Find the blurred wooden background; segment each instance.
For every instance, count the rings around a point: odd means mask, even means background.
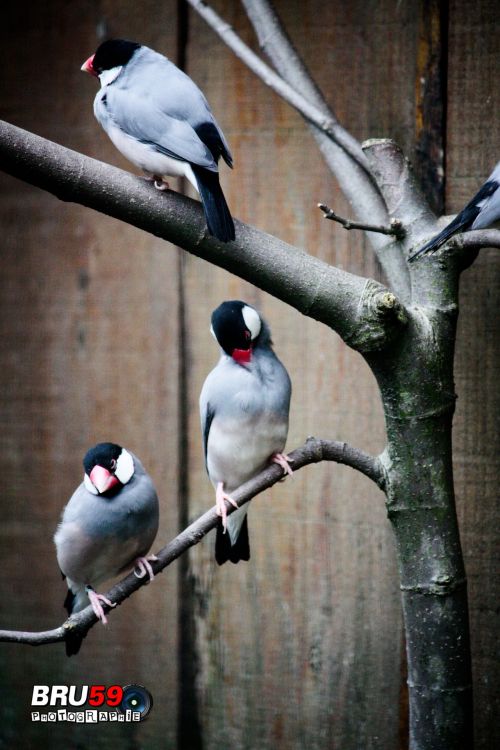
[[[60,644],[38,649],[0,643],[1,691],[0,748],[97,748],[297,750],[394,750],[405,747],[405,697],[402,628],[393,543],[381,493],[350,469],[324,463],[304,470],[251,503],[252,561],[215,568],[211,536],[110,616],[109,627],[94,627],[76,658],[67,659]],[[277,352],[289,369],[294,387],[288,448],[299,445],[310,434],[346,441],[377,454],[384,446],[383,420],[376,385],[363,361],[331,332],[251,286],[136,229],[56,198],[0,174],[1,259],[0,326],[0,465],[1,477],[0,628],[40,630],[62,622],[64,592],[51,540],[61,510],[82,474],[81,459],[88,446],[104,438],[120,442],[141,456],[160,492],[162,513],[158,547],[214,502],[203,464],[197,402],[203,379],[219,355],[208,329],[211,310],[225,298],[242,298],[258,306],[270,323]],[[12,3],[4,8],[1,31],[1,117],[71,148],[130,170],[93,118],[92,103],[97,84],[78,69],[105,35],[138,39],[184,64],[206,94],[232,148],[236,170],[221,169],[223,187],[234,215],[355,273],[381,277],[369,247],[361,237],[323,221],[316,202],[324,201],[346,216],[351,214],[302,120],[241,65],[199,18],[174,0]],[[498,677],[493,668],[498,635],[497,519],[498,451],[498,251],[485,251],[463,278],[456,367],[458,403],[454,434],[457,502],[469,582],[478,748],[500,747],[498,724]],[[422,55],[428,55],[428,19],[438,0],[403,3],[398,0],[277,0],[276,5],[292,38],[343,123],[358,137],[396,137],[425,174],[421,111]],[[499,11],[497,0],[454,0],[445,6],[441,38],[446,66],[443,128],[437,130],[435,148],[445,147],[445,210],[450,214],[463,206],[500,156]],[[143,683],[154,695],[151,718],[141,725],[36,725],[29,720],[33,684],[124,684]],[[238,1],[216,0],[215,6],[252,45],[255,40]]]

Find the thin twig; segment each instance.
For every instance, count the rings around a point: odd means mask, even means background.
[[[329,219],[338,222],[347,230],[355,229],[395,236],[396,238],[401,239],[405,236],[405,231],[401,221],[395,218],[391,219],[390,226],[372,225],[349,220],[339,216],[331,208],[324,204],[318,202],[318,207],[323,211],[325,219]]]
[[[385,486],[385,474],[380,460],[344,442],[322,440],[310,437],[305,444],[290,454],[294,472],[309,464],[324,461],[332,461],[346,465],[359,471],[372,480],[383,490]],[[68,634],[84,637],[98,621],[90,605],[80,612],[72,616],[61,626],[52,630],[37,632],[0,630],[0,641],[26,644],[35,646],[64,641]],[[163,570],[188,549],[201,541],[209,531],[216,527],[219,520],[214,506],[190,525],[157,553],[158,560],[151,563],[155,575]],[[283,470],[275,464],[271,464],[266,469],[232,493],[233,499],[241,506],[283,478]],[[139,579],[132,572],[109,590],[105,595],[113,603],[118,605],[149,581],[145,578]],[[232,513],[234,509],[232,505],[226,503],[228,515]],[[104,610],[110,610],[105,604]]]

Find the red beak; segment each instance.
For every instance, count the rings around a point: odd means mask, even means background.
[[[93,64],[94,54],[87,59],[81,67],[82,71],[87,73],[96,77],[98,77],[97,73],[93,67]]]
[[[92,470],[89,476],[91,481],[101,495],[102,494],[118,484],[119,480],[107,470],[101,466],[96,465]]]
[[[247,349],[234,349],[231,356],[236,362],[241,364],[250,362],[252,355],[252,349],[251,348]]]

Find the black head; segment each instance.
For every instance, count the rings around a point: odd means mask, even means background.
[[[212,314],[211,323],[211,330],[223,350],[237,361],[249,361],[251,351],[267,329],[255,308],[239,300],[224,301]],[[246,351],[248,356],[243,355]]]
[[[123,66],[128,63],[136,51],[141,45],[135,42],[121,39],[112,39],[104,42],[99,46],[92,60],[92,66],[96,74],[99,75],[104,71],[109,70],[118,66]]]
[[[86,489],[93,494],[99,494],[112,497],[126,484],[131,480],[134,474],[134,461],[132,455],[119,445],[112,443],[99,443],[88,451],[83,459],[83,463],[85,471],[84,482]]]
[[[93,468],[97,465],[110,471],[115,471],[117,461],[122,452],[122,447],[116,444],[110,443],[100,443],[88,450],[83,459],[83,465],[86,472],[89,476]]]

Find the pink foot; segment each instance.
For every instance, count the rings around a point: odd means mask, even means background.
[[[107,624],[107,619],[102,606],[101,603],[102,602],[110,607],[115,607],[116,605],[103,595],[96,593],[91,586],[86,586],[86,591],[90,601],[91,605],[96,616],[104,625]]]
[[[134,575],[139,578],[144,578],[147,573],[151,582],[154,578],[154,574],[150,562],[158,561],[158,557],[154,555],[150,555],[146,557],[138,557],[135,561],[135,566],[140,570],[134,569]]]
[[[216,499],[217,515],[221,516],[222,520],[223,527],[223,531],[225,534],[227,527],[227,511],[225,501],[227,501],[231,504],[236,508],[238,508],[237,503],[228,495],[224,492],[223,487],[223,482],[218,482],[216,489]]]
[[[293,476],[293,471],[290,465],[294,461],[290,457],[285,454],[277,453],[272,456],[271,460],[275,463],[282,467],[284,474],[288,474],[289,476]]]

